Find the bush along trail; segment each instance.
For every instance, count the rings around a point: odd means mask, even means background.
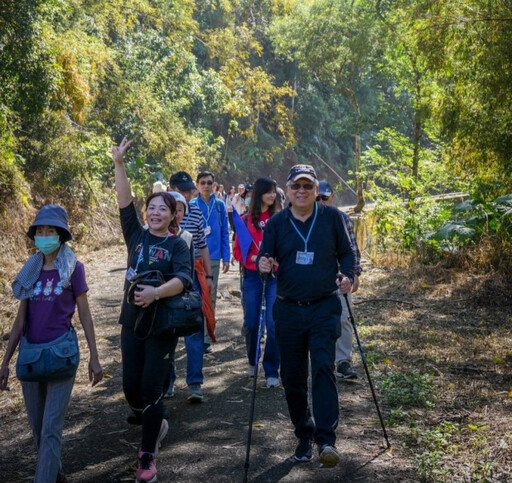
[[[420,272],[366,266],[355,299],[354,315],[391,446],[387,448],[366,375],[355,344],[352,362],[360,377],[353,382],[339,382],[340,416],[337,445],[343,458],[338,468],[320,469],[315,456],[310,464],[294,464],[291,458],[296,444],[282,388],[263,389],[263,380],[257,385],[248,477],[249,482],[505,482],[512,481],[512,306],[508,290],[501,290],[491,278],[442,269]],[[165,402],[170,412],[170,430],[161,447],[158,460],[159,481],[188,482],[239,482],[243,480],[252,385],[246,374],[245,344],[241,335],[242,317],[237,266],[233,266],[229,273],[220,277],[217,323],[218,340],[212,353],[205,355],[204,402],[190,405],[185,380],[186,354],[182,343],[178,344],[176,395]],[[88,387],[85,362],[88,355],[83,334],[78,327],[82,358],[64,429],[63,470],[71,482],[113,482],[132,481],[140,428],[126,424],[128,410],[121,387],[121,361],[118,319],[124,273],[125,252],[123,246],[113,246],[82,256],[87,271],[91,307],[95,321],[100,358],[107,376],[97,388]],[[13,377],[10,392],[0,393],[0,455],[2,480],[12,482],[30,481],[34,467],[35,449],[22,403],[20,385]]]

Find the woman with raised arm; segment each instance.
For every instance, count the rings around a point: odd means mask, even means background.
[[[176,295],[191,286],[191,266],[190,253],[185,241],[173,234],[176,226],[176,200],[167,192],[152,193],[145,202],[147,229],[139,221],[132,198],[130,184],[126,174],[123,158],[131,143],[124,138],[119,146],[114,146],[112,150],[115,168],[115,181],[122,229],[128,252],[128,262],[125,284],[125,290],[119,322],[122,326],[121,333],[121,343],[123,366],[123,389],[128,403],[142,424],[142,440],[138,453],[136,482],[153,483],[157,481],[156,458],[160,443],[168,431],[168,423],[163,417],[163,397],[169,382],[169,359],[173,358],[178,338],[170,333],[154,334],[151,329],[160,319],[167,316],[165,303],[153,304],[158,300]],[[131,304],[127,298],[131,282],[138,274],[149,269],[161,271],[167,281],[158,287],[145,284],[138,284]]]
[[[89,348],[89,379],[94,387],[103,377],[96,347],[93,322],[88,303],[87,286],[84,267],[66,242],[73,239],[68,227],[66,210],[58,205],[45,205],[40,209],[27,233],[28,237],[35,242],[37,252],[29,258],[12,284],[13,294],[21,302],[12,328],[6,352],[0,370],[0,390],[8,390],[9,363],[21,339],[17,368],[17,375],[21,381],[25,405],[37,448],[37,462],[34,483],[65,483],[67,479],[62,472],[61,455],[62,431],[79,361],[78,341],[71,321],[76,307]],[[53,360],[52,367],[43,367],[50,356],[61,358],[65,367],[59,368],[59,359]]]

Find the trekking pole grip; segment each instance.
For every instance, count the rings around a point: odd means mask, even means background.
[[[271,275],[272,271],[272,267],[271,270],[269,273],[266,273],[260,272],[260,275],[264,283],[265,282],[266,282]],[[268,258],[270,258],[270,255],[267,253],[266,252],[263,256],[263,257]]]

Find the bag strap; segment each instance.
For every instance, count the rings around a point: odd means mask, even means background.
[[[144,233],[143,237],[142,258],[142,265],[143,271],[145,271],[149,270],[149,230],[145,230]]]

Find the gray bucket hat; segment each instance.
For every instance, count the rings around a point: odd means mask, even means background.
[[[68,223],[68,218],[66,210],[60,206],[52,204],[48,204],[43,206],[37,213],[34,221],[27,231],[27,236],[33,240],[34,240],[35,231],[37,226],[44,226],[44,225],[57,227],[64,231],[62,238],[62,243],[72,239],[72,236],[69,230]]]

